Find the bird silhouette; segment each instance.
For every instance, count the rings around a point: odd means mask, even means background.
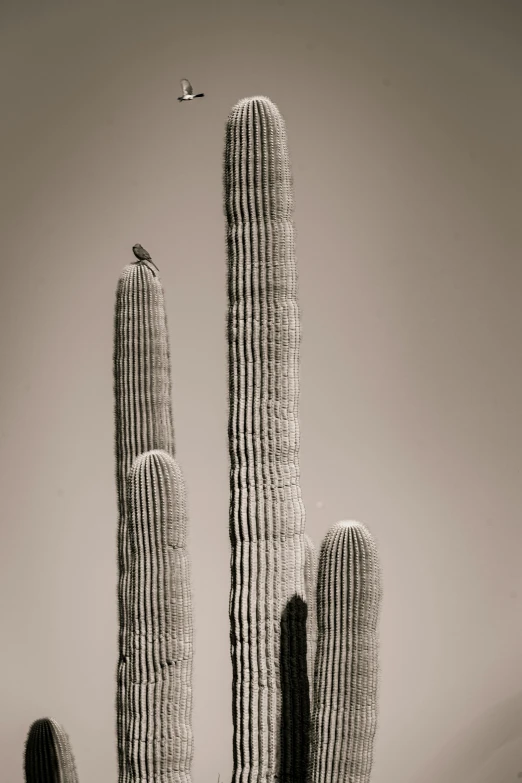
[[[179,102],[183,101],[192,100],[195,98],[204,97],[204,93],[200,93],[195,95],[193,93],[193,89],[190,83],[187,79],[181,79],[181,84],[183,95],[177,98]]]
[[[132,249],[137,261],[133,263],[145,263],[148,265],[149,262],[159,271],[158,267],[156,266],[147,250],[143,248],[142,244],[135,244]]]

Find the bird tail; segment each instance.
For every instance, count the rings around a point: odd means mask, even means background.
[[[194,98],[203,97],[205,96],[203,95],[205,94],[202,93],[194,95]]]

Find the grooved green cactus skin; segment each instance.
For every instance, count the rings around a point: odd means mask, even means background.
[[[118,560],[119,574],[118,595],[119,617],[119,653],[116,708],[117,716],[119,783],[128,783],[131,779],[127,773],[127,749],[129,700],[127,695],[128,679],[126,657],[129,653],[127,641],[128,623],[126,612],[129,605],[128,590],[129,555],[127,495],[128,489],[128,473],[136,456],[152,449],[163,449],[174,456],[175,450],[171,398],[171,375],[170,350],[162,284],[146,264],[129,264],[122,272],[117,287],[115,308],[113,365],[114,371],[116,476],[119,515],[118,532]]]
[[[313,715],[313,687],[314,669],[317,640],[316,592],[317,568],[317,558],[315,546],[309,535],[305,533],[305,557],[304,574],[307,611],[306,631],[307,649],[307,667],[309,683],[310,699],[310,708]]]
[[[243,98],[231,111],[226,128],[224,159],[224,199],[227,224],[230,501],[229,529],[232,551],[229,613],[233,683],[233,783],[273,783],[281,763],[281,684],[280,680],[281,618],[290,600],[304,596],[304,511],[299,484],[299,425],[298,421],[300,328],[298,307],[293,215],[293,186],[284,122],[276,106],[266,97]],[[301,611],[296,603],[289,615],[289,633],[297,634]],[[295,649],[295,644],[287,643],[288,650]]]
[[[68,735],[60,724],[51,718],[43,718],[34,721],[29,730],[25,745],[24,756],[24,770],[26,783],[78,783],[77,770]]]
[[[373,745],[377,721],[378,647],[377,630],[381,599],[381,583],[378,556],[374,541],[366,527],[358,522],[339,522],[330,529],[322,542],[319,559],[317,585],[318,640],[315,668],[312,755],[312,783],[369,783],[373,756]]]
[[[192,689],[193,633],[190,561],[186,550],[187,524],[185,487],[181,471],[176,461],[164,450],[152,450],[135,458],[129,476],[129,540],[130,544],[129,605],[126,610],[129,626],[128,690],[130,707],[126,764],[129,778],[134,783],[191,783],[190,773],[194,749],[192,726]]]

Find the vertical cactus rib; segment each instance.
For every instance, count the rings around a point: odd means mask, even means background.
[[[318,638],[315,668],[312,755],[312,783],[369,783],[373,756],[373,746],[377,723],[378,647],[377,631],[382,593],[379,562],[376,546],[368,530],[361,523],[344,521],[336,524],[328,532],[321,546],[318,569],[317,590]]]
[[[127,616],[129,625],[128,693],[129,705],[126,767],[129,780],[133,783],[190,783],[194,748],[192,726],[192,689],[193,631],[190,563],[187,551],[187,519],[184,481],[178,463],[164,450],[152,450],[136,457],[129,475],[129,523],[130,563]]]
[[[129,264],[122,272],[117,287],[115,308],[113,368],[114,375],[116,476],[119,518],[118,527],[118,558],[119,654],[116,702],[118,746],[119,783],[127,783],[125,740],[127,733],[127,644],[128,620],[126,615],[129,561],[127,526],[128,522],[127,497],[127,480],[129,471],[136,456],[151,449],[163,449],[174,456],[175,452],[171,399],[171,378],[170,351],[162,283],[145,264]]]
[[[51,718],[44,718],[34,721],[29,730],[24,749],[24,773],[26,783],[78,783],[78,774],[68,735],[60,724]]]
[[[243,98],[231,111],[226,126],[224,160],[224,205],[227,227],[228,279],[228,323],[230,502],[229,530],[232,550],[229,615],[233,684],[233,783],[272,783],[277,773],[280,750],[281,703],[280,662],[280,620],[289,601],[304,594],[304,511],[299,484],[299,345],[300,337],[293,215],[293,186],[284,121],[275,105],[266,97]]]
[[[309,535],[305,533],[305,558],[304,573],[305,589],[307,609],[306,631],[307,649],[307,669],[309,681],[310,697],[310,707],[313,715],[313,690],[314,668],[317,640],[316,592],[317,566],[317,558],[315,546]]]

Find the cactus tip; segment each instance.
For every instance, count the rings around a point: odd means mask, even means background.
[[[361,522],[354,520],[342,520],[338,522],[334,527],[342,529],[365,528],[365,526]]]
[[[263,107],[271,113],[280,114],[279,110],[275,103],[267,96],[259,95],[241,98],[234,106],[231,111],[229,116],[229,120],[234,119],[239,112],[249,105],[263,105]]]

